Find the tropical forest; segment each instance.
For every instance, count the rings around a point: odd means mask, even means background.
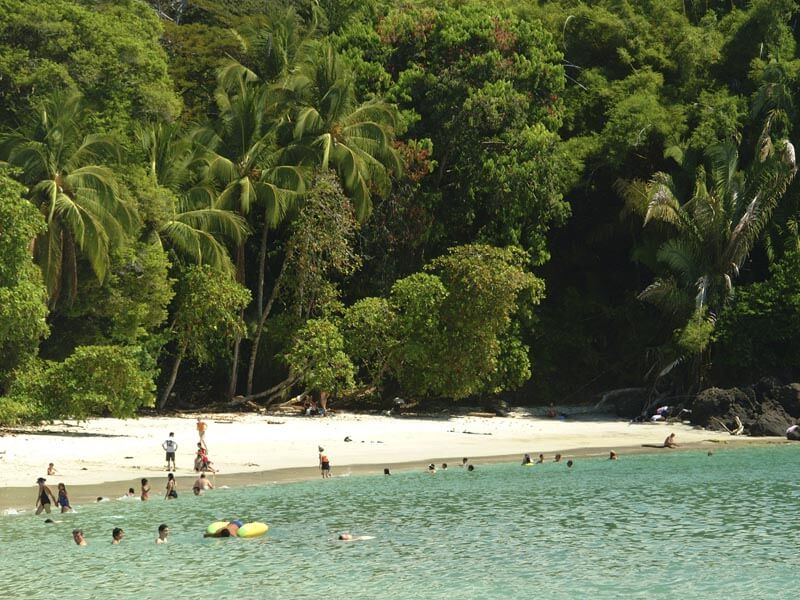
[[[796,382],[800,372],[800,188],[793,142],[800,122],[799,3],[790,0],[8,0],[0,0],[0,425],[190,409],[218,404],[268,408],[305,394],[318,395],[331,406],[382,409],[395,402],[545,405],[585,402],[609,390],[636,388],[662,398],[686,397],[711,387],[746,385],[767,376]]]

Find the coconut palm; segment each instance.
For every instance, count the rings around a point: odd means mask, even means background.
[[[110,251],[135,229],[138,220],[135,209],[124,201],[112,169],[102,164],[104,159],[117,156],[117,146],[111,137],[84,133],[87,113],[81,94],[73,91],[55,92],[43,99],[27,120],[17,130],[0,134],[0,157],[19,169],[21,182],[29,187],[29,200],[41,209],[47,223],[46,231],[34,240],[34,255],[43,272],[51,306],[55,306],[64,286],[68,289],[70,298],[74,298],[77,286],[78,253],[87,260],[98,280],[104,281],[110,262]]]
[[[206,186],[195,190],[194,197],[205,195],[214,198],[214,208],[233,212],[247,219],[257,210],[262,222],[258,282],[256,297],[258,320],[262,321],[264,307],[263,292],[265,275],[268,231],[278,225],[303,192],[305,187],[303,169],[295,165],[282,162],[283,155],[275,144],[275,120],[277,112],[269,99],[269,88],[252,72],[233,62],[221,70],[219,77],[220,86],[216,95],[220,115],[215,123],[197,132],[194,138],[205,151],[203,172]],[[236,264],[238,281],[245,282],[244,243],[236,246]],[[229,392],[231,396],[235,394],[240,341],[238,337],[234,347],[233,367]]]
[[[232,242],[237,246],[242,244],[249,230],[246,221],[237,214],[207,205],[197,204],[204,199],[196,200],[186,193],[190,186],[194,152],[189,138],[181,135],[178,124],[153,123],[139,129],[136,136],[147,160],[147,172],[154,184],[171,192],[164,220],[156,224],[157,241],[165,243],[180,255],[197,264],[207,264],[215,269],[232,273],[232,264],[224,240]]]
[[[334,169],[340,177],[344,191],[352,199],[359,220],[363,220],[370,214],[372,194],[383,195],[389,192],[391,175],[400,171],[400,162],[392,144],[396,119],[396,109],[377,98],[358,104],[356,97],[354,80],[331,46],[322,43],[311,58],[306,60],[296,72],[289,75],[280,87],[282,102],[289,116],[281,125],[279,138],[290,161],[314,166],[323,170]]]
[[[710,147],[706,153],[711,167],[709,172],[702,166],[697,169],[694,189],[690,198],[683,203],[677,198],[671,175],[662,172],[656,173],[647,187],[647,201],[644,225],[657,221],[667,225],[671,232],[658,251],[657,257],[674,276],[666,279],[658,279],[640,294],[640,298],[657,302],[672,297],[676,286],[694,290],[695,308],[707,306],[714,314],[720,311],[732,293],[734,280],[795,174],[794,147],[787,141],[781,141],[745,171],[739,171],[737,148],[729,143]]]
[[[703,359],[698,355],[705,350],[716,319],[733,293],[734,281],[797,171],[792,144],[784,140],[774,144],[762,139],[760,156],[745,170],[740,170],[737,148],[730,143],[709,147],[706,152],[709,170],[702,165],[696,168],[694,187],[688,198],[681,198],[674,177],[664,172],[657,172],[647,184],[635,183],[622,187],[630,204],[638,206],[648,228],[659,227],[663,239],[654,255],[666,272],[640,293],[639,298],[653,303],[685,322],[678,344],[685,349],[693,344],[697,354],[693,360],[698,377],[703,371]],[[665,374],[688,356],[677,356],[660,374]]]

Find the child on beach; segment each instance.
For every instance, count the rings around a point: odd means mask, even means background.
[[[211,462],[206,449],[200,442],[198,442],[194,468],[199,472],[204,472],[209,471],[216,474],[216,470],[211,466]]]
[[[57,500],[48,486],[45,485],[46,479],[40,476],[37,480],[38,487],[36,503],[36,510],[35,514],[38,515],[44,510],[50,515],[51,509],[50,497],[55,504]]]
[[[66,488],[64,483],[58,483],[58,498],[56,504],[61,507],[61,512],[64,513],[70,511],[72,511],[72,507],[70,505]]]
[[[671,433],[665,440],[663,446],[665,448],[673,448],[677,447],[677,443],[675,441],[675,433]]]
[[[50,462],[48,466],[47,473],[48,476],[53,476],[57,474],[58,474],[54,466],[54,463]]]

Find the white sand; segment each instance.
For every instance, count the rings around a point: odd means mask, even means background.
[[[317,445],[324,446],[336,475],[347,465],[386,465],[419,461],[421,467],[435,459],[513,455],[566,452],[590,448],[620,449],[662,443],[668,433],[675,432],[678,444],[696,444],[708,441],[733,441],[730,435],[707,431],[680,424],[631,424],[621,420],[592,418],[557,420],[522,416],[511,418],[464,417],[418,418],[344,414],[325,417],[295,417],[231,414],[214,414],[203,419],[209,424],[206,438],[210,458],[223,475],[287,468],[316,467],[318,458]],[[195,417],[149,417],[136,420],[99,419],[46,426],[0,436],[0,487],[33,486],[37,477],[44,476],[49,462],[55,463],[57,475],[49,478],[48,484],[63,481],[71,486],[136,480],[142,477],[164,478],[165,461],[161,444],[172,430],[179,445],[176,475],[191,476],[198,438]],[[353,442],[344,442],[347,435]]]

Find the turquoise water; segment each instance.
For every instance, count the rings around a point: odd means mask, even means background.
[[[563,463],[524,467],[514,464],[480,466],[472,474],[458,467],[430,475],[422,471],[261,486],[215,491],[200,498],[184,491],[176,501],[117,501],[78,507],[78,513],[54,516],[64,522],[50,526],[31,514],[0,517],[0,598],[155,598],[586,598],[794,598],[799,564],[797,541],[800,527],[800,445],[794,446],[714,451],[680,451],[621,457],[619,461],[579,458],[571,471]],[[256,539],[201,539],[208,522],[230,517],[269,522],[269,535]],[[165,521],[172,531],[169,545],[155,546],[157,525]],[[342,530],[376,537],[372,540],[344,543],[335,540]],[[83,527],[90,546],[80,549],[70,540],[73,527]],[[110,545],[112,527],[124,527],[127,536],[119,547]]]

